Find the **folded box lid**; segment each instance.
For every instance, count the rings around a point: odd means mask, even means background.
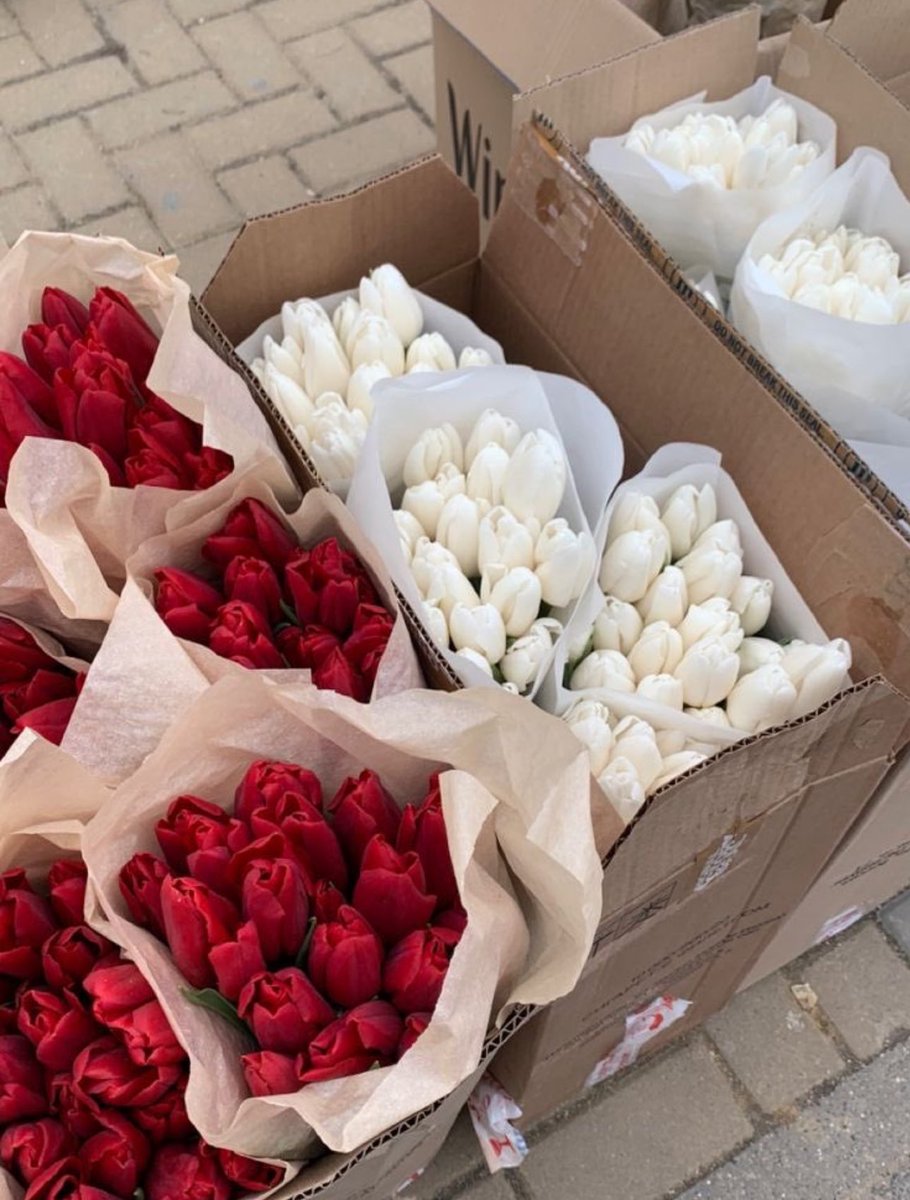
[[[618,0],[561,0],[555,4],[550,0],[497,0],[494,7],[488,0],[429,0],[430,7],[469,42],[520,91],[624,53],[641,45],[660,40],[659,34]]]
[[[905,99],[910,87],[910,10],[906,0],[846,0],[838,9],[829,28],[830,36],[857,57],[871,73]]]

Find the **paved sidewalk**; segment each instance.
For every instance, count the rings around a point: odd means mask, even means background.
[[[9,241],[27,227],[121,234],[146,249],[177,249],[185,276],[198,291],[203,288],[244,218],[344,188],[435,148],[429,14],[422,0],[1,0],[0,13],[0,230]]]

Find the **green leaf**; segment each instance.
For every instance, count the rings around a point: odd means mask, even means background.
[[[295,960],[295,966],[302,970],[305,968],[307,956],[315,927],[317,923],[316,917],[314,916],[309,918],[307,929],[300,949]]]
[[[248,1028],[240,1018],[235,1007],[227,999],[214,989],[210,988],[200,989],[184,987],[182,993],[190,1003],[212,1012],[226,1020],[236,1028],[244,1033],[249,1034]]]
[[[299,624],[295,609],[282,599],[280,603],[281,610],[285,615],[289,623],[295,626]]]

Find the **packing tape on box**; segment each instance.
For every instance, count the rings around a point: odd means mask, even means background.
[[[655,1037],[681,1019],[692,1005],[690,1001],[669,996],[660,996],[644,1008],[626,1017],[626,1035],[611,1052],[595,1066],[585,1081],[585,1086],[590,1087],[611,1077],[635,1062],[644,1046]]]
[[[528,1150],[524,1137],[510,1122],[522,1116],[522,1109],[490,1074],[486,1073],[481,1078],[468,1100],[468,1110],[486,1162],[491,1173],[519,1166],[527,1156]]]
[[[540,143],[548,154],[533,153],[523,141],[512,167],[513,174],[509,184],[511,196],[521,209],[547,233],[575,266],[579,266],[586,251],[597,208],[597,201],[584,184],[581,177],[569,161],[560,155],[548,140],[542,138]],[[550,166],[551,159],[558,165]]]

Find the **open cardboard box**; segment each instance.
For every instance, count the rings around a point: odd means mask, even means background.
[[[480,258],[474,200],[438,158],[426,160],[352,193],[252,221],[242,229],[202,299],[230,342],[239,343],[289,297],[327,294],[354,286],[361,275],[382,261],[395,261],[415,286],[465,311],[503,345],[508,360],[577,376],[605,398],[623,429],[630,472],[667,440],[699,440],[719,447],[740,490],[789,573],[826,628],[853,641],[859,679],[888,669],[909,687],[908,629],[881,611],[905,542],[891,520],[872,503],[838,459],[780,404],[764,383],[686,303],[624,227],[541,132],[530,126],[521,133],[514,172],[488,246]],[[617,826],[603,830],[605,916],[595,953],[577,992],[536,1019],[497,1068],[519,1094],[542,1088],[555,1103],[573,1091],[620,1033],[627,1014],[671,986],[694,1003],[686,1022],[703,1019],[731,995],[780,922],[795,907],[866,804],[910,732],[908,701],[886,682],[867,678],[815,714],[731,748],[656,794],[617,844]],[[251,383],[307,487],[316,473],[255,380]],[[454,682],[418,626],[414,633],[431,677],[442,685]],[[565,1051],[579,1052],[559,1076],[545,1074]],[[508,1058],[525,1074],[508,1075]]]

